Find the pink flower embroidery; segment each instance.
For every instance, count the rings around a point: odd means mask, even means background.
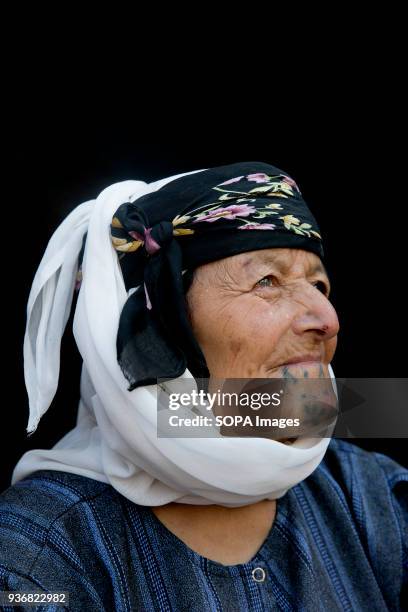
[[[283,181],[284,182],[285,182],[291,186],[295,188],[299,191],[299,189],[295,181],[291,178],[287,176],[284,176]]]
[[[245,177],[241,176],[238,176],[240,177],[233,178],[226,181],[220,184],[219,186],[224,185],[228,185],[239,181],[243,178]]]
[[[231,205],[226,207],[222,207],[211,210],[207,212],[204,212],[197,216],[193,223],[204,221],[213,222],[220,218],[232,220],[239,216],[245,217],[256,211],[256,207],[243,204],[241,205]]]
[[[246,177],[248,181],[253,181],[257,183],[264,183],[269,181],[269,176],[263,173],[255,173],[253,174],[247,175],[247,177]]]
[[[160,246],[154,239],[151,235],[152,228],[144,228],[144,236],[135,231],[128,231],[129,235],[136,240],[144,242],[146,250],[150,255],[154,253],[161,248]]]
[[[271,230],[276,228],[277,227],[273,224],[263,223],[265,224],[253,223],[250,223],[239,226],[237,229],[246,230],[256,229],[265,230]]]

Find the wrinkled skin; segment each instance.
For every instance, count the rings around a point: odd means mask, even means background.
[[[201,266],[195,271],[194,280],[187,294],[187,299],[192,327],[203,352],[212,377],[253,378],[283,377],[292,372],[299,377],[306,370],[313,376],[328,375],[327,366],[332,360],[336,347],[339,324],[336,312],[329,300],[330,286],[329,280],[319,257],[313,253],[298,249],[274,248],[243,253]],[[306,353],[316,354],[316,362],[285,366],[286,362],[294,357]]]

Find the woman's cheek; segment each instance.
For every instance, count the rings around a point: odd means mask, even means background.
[[[258,302],[250,311],[250,318],[252,330],[251,333],[258,338],[270,339],[271,336],[278,338],[290,327],[291,313],[290,304],[285,303],[285,301],[276,299],[274,302],[263,300]]]
[[[279,319],[273,311],[269,308],[252,308],[247,314],[247,316],[236,321],[235,328],[235,341],[233,345],[236,349],[240,349],[244,354],[248,360],[256,361],[261,365],[265,360],[270,358],[283,334],[286,326],[284,321],[280,323]],[[239,342],[237,342],[238,338],[237,330],[239,330]]]

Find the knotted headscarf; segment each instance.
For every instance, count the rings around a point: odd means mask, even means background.
[[[186,318],[184,278],[198,265],[245,251],[276,246],[302,248],[323,256],[320,232],[295,183],[285,172],[261,162],[246,162],[174,176],[148,184],[141,181],[125,181],[108,187],[96,199],[80,205],[63,221],[52,236],[36,274],[29,297],[24,348],[24,370],[30,409],[28,432],[33,432],[54,397],[58,384],[60,343],[69,315],[76,286],[80,253],[82,278],[74,316],[73,333],[83,360],[77,425],[50,450],[31,450],[19,460],[13,475],[13,483],[38,469],[51,469],[75,473],[111,484],[117,491],[138,504],[154,506],[172,502],[239,506],[282,496],[290,488],[308,476],[320,463],[331,437],[299,439],[289,446],[266,438],[232,438],[219,435],[203,438],[161,438],[157,436],[157,385],[154,377],[180,377],[192,380],[206,372],[206,364]]]

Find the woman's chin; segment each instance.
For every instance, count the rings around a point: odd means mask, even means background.
[[[266,371],[265,378],[320,378],[324,377],[325,378],[330,376],[328,368],[328,364],[320,361],[300,361],[302,362],[280,364],[269,367]]]

